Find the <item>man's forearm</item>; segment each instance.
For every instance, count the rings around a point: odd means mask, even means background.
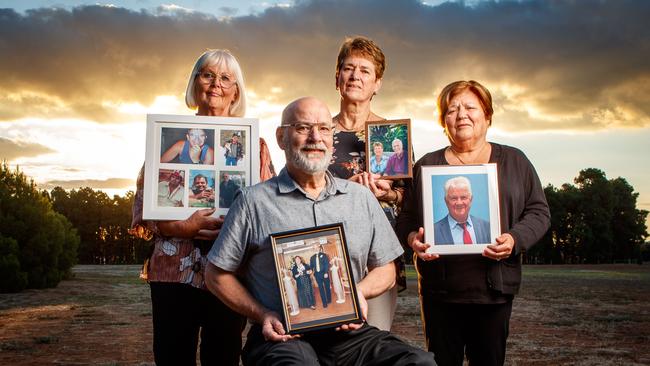
[[[247,289],[241,283],[237,277],[232,272],[224,271],[209,262],[206,269],[205,278],[206,285],[210,291],[218,297],[222,302],[235,311],[243,315],[257,323],[261,323],[264,316],[269,310],[267,309],[251,296]]]
[[[380,267],[376,267],[370,270],[367,276],[356,285],[359,292],[360,290],[366,299],[370,299],[378,296],[390,289],[395,285],[396,278],[396,271],[394,262],[392,262]]]

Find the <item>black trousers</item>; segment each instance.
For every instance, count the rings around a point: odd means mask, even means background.
[[[326,279],[323,275],[315,275],[315,277],[318,287],[323,307],[327,307],[330,302],[331,304],[331,288],[329,275]]]
[[[512,300],[502,304],[465,304],[443,303],[433,301],[432,295],[422,295],[421,298],[425,332],[426,339],[429,351],[434,352],[437,364],[445,366],[462,366],[465,354],[471,366],[483,365],[496,366],[503,365],[505,360],[506,343],[509,331],[509,323],[512,307]]]
[[[336,331],[332,329],[312,332],[304,335],[300,338],[285,342],[268,342],[264,340],[260,325],[254,325],[248,334],[242,357],[243,365],[297,365],[301,366],[312,365],[369,365],[403,366],[436,365],[431,353],[410,346],[388,332],[382,331],[375,327],[365,324],[361,329],[354,331]]]
[[[245,324],[245,318],[233,311],[225,305],[215,296],[208,291],[196,288],[186,284],[174,283],[150,282],[151,293],[154,340],[153,344],[154,356],[156,365],[195,365],[197,345],[200,334],[200,359],[202,365],[238,365],[241,351],[241,333]]]

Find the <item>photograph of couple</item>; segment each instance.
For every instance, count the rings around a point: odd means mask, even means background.
[[[279,264],[278,274],[281,278],[281,287],[288,317],[287,321],[294,327],[304,327],[321,325],[355,316],[355,305],[352,298],[350,286],[350,276],[342,251],[339,235],[325,235],[319,237],[303,238],[278,244]]]

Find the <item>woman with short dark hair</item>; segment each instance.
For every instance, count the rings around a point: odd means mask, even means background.
[[[458,81],[445,86],[438,99],[440,120],[450,143],[448,147],[426,154],[415,164],[412,184],[407,186],[403,209],[398,219],[397,229],[399,238],[411,247],[417,256],[416,264],[427,345],[439,365],[462,365],[465,354],[470,364],[491,365],[502,365],[504,361],[513,299],[521,284],[521,253],[535,244],[545,233],[550,225],[550,214],[542,186],[533,166],[523,153],[515,148],[486,141],[486,133],[492,122],[493,109],[491,96],[488,90],[476,81]],[[496,163],[498,168],[499,201],[502,234],[479,255],[440,255],[425,253],[430,244],[424,243],[421,168],[427,165],[467,165]]]

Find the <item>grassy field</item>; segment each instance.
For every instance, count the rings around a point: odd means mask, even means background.
[[[510,364],[519,365],[569,364],[576,365],[650,365],[650,265],[640,265],[548,266],[525,266],[523,289],[514,304],[508,359]]]
[[[528,266],[524,267],[524,283],[520,295],[515,298],[506,365],[650,365],[650,265],[646,265]],[[55,289],[25,291],[18,294],[0,294],[0,365],[151,365],[151,314],[148,286],[138,279],[139,266],[76,266],[74,278],[63,282]],[[411,344],[424,347],[414,273],[410,271],[409,289],[400,294],[394,331]]]

